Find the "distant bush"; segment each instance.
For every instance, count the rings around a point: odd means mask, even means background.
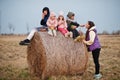
[[[116,31],[114,31],[113,30],[112,35],[120,35],[120,30]]]
[[[98,33],[101,35],[120,35],[120,30],[114,31],[111,33],[108,32],[104,30],[102,33]]]
[[[109,35],[110,33],[104,30],[102,33],[104,35]]]

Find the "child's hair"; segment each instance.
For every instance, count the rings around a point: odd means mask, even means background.
[[[94,22],[92,21],[88,21],[89,26],[90,25],[89,29],[94,26],[95,26]]]
[[[60,19],[61,16],[63,21],[64,21],[64,18],[61,14],[58,18],[58,22]]]

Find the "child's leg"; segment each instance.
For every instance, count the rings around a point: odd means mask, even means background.
[[[69,32],[71,39],[73,37],[73,33],[71,31]]]
[[[53,33],[51,29],[48,29],[48,34],[52,36],[53,36]]]
[[[35,28],[39,31],[43,30],[44,32],[44,30],[48,31],[48,27],[46,26],[43,26]]]
[[[58,28],[59,31],[64,35],[67,33],[65,29],[63,28]]]
[[[66,30],[65,37],[70,37],[68,36],[73,37],[72,32],[70,32]]]
[[[56,34],[56,30],[53,30],[53,31],[54,36],[58,35]]]
[[[78,35],[79,37],[79,32],[75,29],[73,30],[72,31],[73,35],[73,39],[75,39]]]
[[[37,33],[38,29],[36,28],[32,30],[25,40],[19,42],[20,45],[26,45],[30,44],[30,41],[33,37],[36,31]],[[38,28],[39,28],[39,27],[38,26]]]
[[[37,32],[37,29],[33,29],[27,37],[28,40],[31,40],[33,37],[35,32]]]
[[[33,29],[30,33],[25,40],[19,42],[20,45],[26,45],[30,44],[30,40],[33,38],[34,34],[37,30],[38,29]]]
[[[69,32],[67,32],[66,34],[65,32],[65,37],[68,37],[69,36]]]

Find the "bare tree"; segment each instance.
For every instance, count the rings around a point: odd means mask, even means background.
[[[13,33],[14,35],[15,27],[12,28]]]
[[[0,35],[1,33],[1,23],[0,25]]]
[[[109,35],[109,33],[108,32],[104,30],[102,33],[104,35]]]
[[[0,13],[0,35],[1,33],[1,28],[2,30],[1,21],[1,10]]]
[[[29,25],[30,24],[26,23],[27,34],[29,34]]]
[[[112,35],[120,35],[120,30],[116,30],[118,31],[114,31],[113,30]]]
[[[120,30],[119,31],[118,29],[117,34],[120,35]]]
[[[13,26],[10,22],[8,25],[9,30],[10,30],[9,34],[12,34]]]

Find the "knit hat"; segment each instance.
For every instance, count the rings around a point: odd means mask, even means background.
[[[61,11],[60,10],[59,15],[63,16],[65,14],[63,13],[65,12]]]
[[[55,12],[50,12],[50,17],[52,17],[56,16]]]
[[[67,17],[70,18],[75,15],[73,12],[68,12]]]

